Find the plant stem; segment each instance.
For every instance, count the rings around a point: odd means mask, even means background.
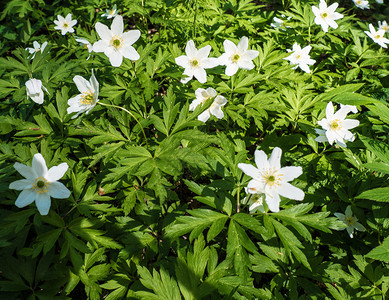
[[[144,130],[142,126],[138,120],[131,112],[124,108],[119,106],[105,103],[99,102],[98,103],[98,104],[109,107],[112,107],[120,109],[124,111],[134,118],[136,122],[137,122],[140,127],[144,137],[146,145],[146,149],[147,148],[149,147],[146,136]]]

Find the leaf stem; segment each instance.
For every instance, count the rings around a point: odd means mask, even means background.
[[[124,108],[120,106],[110,104],[99,102],[98,103],[98,104],[109,107],[117,108],[122,110],[124,111],[134,118],[137,123],[140,127],[144,137],[146,145],[146,149],[147,148],[149,147],[146,136],[144,130],[142,126],[136,117],[131,112]]]

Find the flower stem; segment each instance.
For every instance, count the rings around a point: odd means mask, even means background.
[[[149,147],[146,136],[144,130],[142,126],[138,120],[131,112],[124,108],[119,106],[105,103],[99,102],[98,103],[98,104],[109,107],[112,107],[120,109],[124,111],[134,118],[136,122],[137,122],[140,127],[144,137],[146,145],[146,149],[147,148]]]
[[[241,212],[240,211],[240,186],[238,186],[237,195],[237,213]]]

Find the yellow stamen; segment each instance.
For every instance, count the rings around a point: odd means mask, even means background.
[[[34,189],[36,193],[40,194],[43,193],[47,193],[49,188],[50,184],[44,177],[40,177],[36,178],[32,186],[32,189]]]
[[[266,182],[266,184],[272,186],[277,185],[277,186],[281,185],[282,177],[283,175],[278,173],[273,167],[272,169],[268,169],[264,174],[263,176]]]
[[[111,40],[110,44],[117,50],[121,48],[123,45],[123,40],[120,36],[114,35]]]
[[[80,101],[81,104],[86,105],[91,105],[93,102],[94,98],[94,94],[89,90],[87,91],[82,93]]]
[[[329,125],[329,127],[333,130],[340,130],[342,127],[339,119],[336,119],[332,121]]]
[[[191,66],[194,67],[198,67],[200,63],[198,59],[194,58],[196,59],[192,59],[190,62]]]
[[[240,54],[239,53],[235,53],[231,56],[231,60],[236,63],[240,58]]]

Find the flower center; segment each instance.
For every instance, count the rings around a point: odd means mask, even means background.
[[[115,10],[110,10],[109,13],[111,15],[113,15],[115,12]]]
[[[93,102],[94,98],[94,94],[89,90],[87,91],[82,93],[80,101],[81,104],[86,105],[91,105]]]
[[[238,53],[234,53],[231,57],[232,62],[237,63],[240,58],[240,54]]]
[[[123,45],[123,40],[120,36],[114,35],[111,40],[110,44],[117,50],[121,48]]]
[[[301,57],[301,55],[300,54],[296,54],[295,58],[298,59],[302,58]]]
[[[264,173],[263,177],[265,180],[267,185],[272,186],[279,186],[281,185],[282,177],[283,175],[278,173],[278,172],[273,168],[268,170]]]
[[[199,67],[200,63],[201,62],[197,59],[195,58],[190,61],[191,66],[197,68],[195,67]]]
[[[40,177],[36,178],[32,186],[36,193],[40,194],[41,193],[47,193],[49,188],[50,184],[44,177]]]
[[[328,16],[327,12],[325,12],[321,14],[322,18],[326,18]]]
[[[69,26],[70,25],[66,22],[64,22],[63,25],[64,28],[68,28]]]
[[[340,120],[336,119],[337,120],[333,120],[329,125],[329,127],[333,130],[340,130],[341,128]]]
[[[379,39],[381,36],[377,34],[376,37],[376,39]]]
[[[345,220],[347,224],[352,226],[353,224],[354,226],[355,221],[353,217],[351,216],[349,216],[345,218]]]

